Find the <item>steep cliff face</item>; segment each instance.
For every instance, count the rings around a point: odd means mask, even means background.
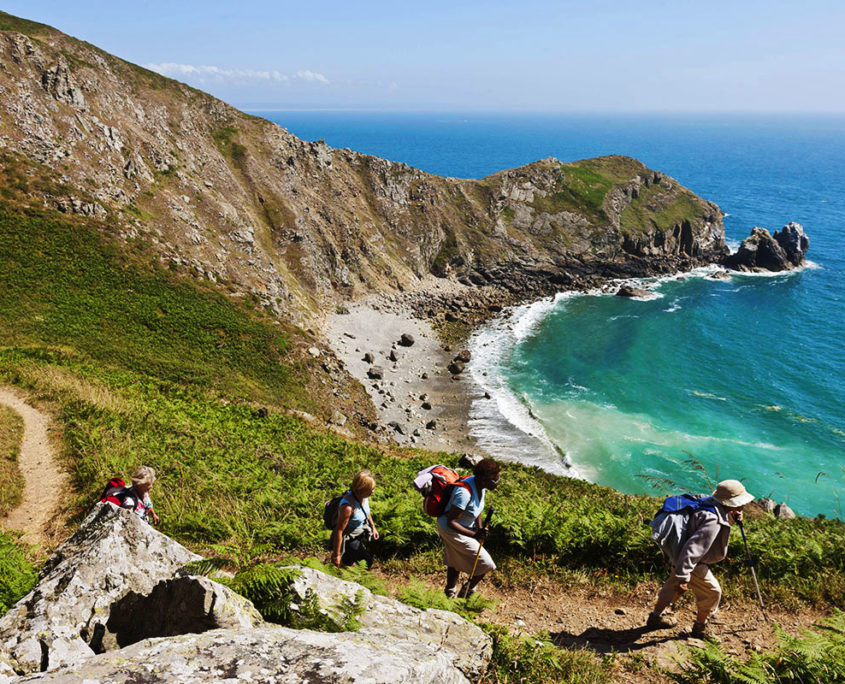
[[[382,159],[301,140],[268,121],[244,114],[200,91],[128,63],[48,27],[0,14],[0,143],[7,166],[25,158],[49,167],[56,176],[55,191],[40,193],[39,200],[60,210],[107,218],[123,237],[151,242],[164,259],[201,277],[225,283],[232,292],[257,295],[264,303],[301,321],[318,316],[325,308],[372,291],[399,290],[430,274],[481,284],[494,283],[518,290],[528,281],[570,281],[573,273],[640,273],[689,266],[722,256],[724,245],[720,211],[673,180],[629,158],[615,156],[564,164],[551,158],[475,181],[443,178]]]

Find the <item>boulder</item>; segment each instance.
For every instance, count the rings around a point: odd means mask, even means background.
[[[386,597],[375,595],[361,585],[336,578],[308,567],[299,567],[300,575],[293,583],[294,592],[304,601],[309,592],[316,596],[321,610],[341,623],[344,608],[354,602],[362,612],[358,619],[359,626],[358,635],[367,638],[374,638],[374,643],[389,644],[400,643],[406,640],[413,643],[416,649],[427,647],[433,652],[444,654],[467,679],[476,680],[484,673],[492,655],[491,638],[475,625],[454,613],[436,609],[421,610]]]
[[[415,342],[415,338],[410,333],[405,333],[400,336],[399,344],[402,346],[408,347],[412,346]]]
[[[435,430],[437,427],[437,422],[435,419],[431,419],[433,420],[428,421],[425,426],[427,430]]]
[[[781,519],[794,519],[796,516],[792,509],[785,503],[780,503],[775,506],[773,513],[775,517]]]
[[[458,374],[462,373],[465,368],[464,363],[458,360],[453,360],[448,366],[448,371],[454,375],[458,375]]]
[[[373,364],[375,360],[375,359],[374,355],[370,352],[366,352],[368,353],[365,353],[362,360],[367,363],[369,364]]]
[[[766,497],[761,497],[761,498],[754,500],[753,504],[762,510],[767,513],[774,514],[775,509],[777,505],[775,501],[770,498]]]
[[[372,379],[382,379],[384,376],[384,371],[382,367],[373,365],[367,371],[367,376]]]
[[[471,351],[464,349],[457,354],[454,358],[454,360],[460,361],[464,363],[468,363],[471,359]]]
[[[347,682],[396,683],[465,684],[469,680],[451,661],[448,653],[410,637],[396,641],[387,641],[378,633],[327,633],[271,626],[249,630],[218,629],[203,633],[145,640],[119,650],[91,657],[84,663],[24,678],[17,681],[62,683],[99,682],[113,684],[173,684],[204,684],[208,682],[272,682],[276,684]]]
[[[394,349],[391,349],[388,358],[391,362],[397,362],[399,357]]]
[[[792,269],[804,263],[804,256],[810,243],[800,224],[792,222],[772,236],[765,228],[754,227],[750,236],[743,241],[738,251],[726,257],[722,262],[725,267],[740,271],[767,271],[778,272]]]
[[[647,290],[633,287],[633,286],[625,284],[620,287],[615,296],[630,298],[639,297],[648,297],[652,294]]]
[[[464,453],[461,457],[458,463],[459,467],[471,470],[479,463],[484,459],[484,456],[477,454]]]
[[[334,425],[339,427],[343,427],[347,422],[347,417],[343,413],[336,409],[329,420],[329,424]]]
[[[139,516],[109,504],[98,504],[86,518],[74,535],[61,545],[42,568],[37,586],[0,619],[0,653],[6,653],[17,671],[27,673],[48,670],[86,660],[94,653],[89,645],[104,628],[112,604],[131,591],[148,594],[160,580],[170,578],[186,564],[201,558],[141,520]]]

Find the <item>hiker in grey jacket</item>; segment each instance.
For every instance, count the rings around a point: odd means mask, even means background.
[[[708,566],[725,559],[727,552],[732,523],[742,520],[742,508],[754,498],[738,480],[726,480],[719,483],[712,495],[715,513],[707,510],[699,510],[692,513],[688,523],[688,537],[675,559],[673,573],[666,581],[659,592],[657,602],[646,623],[648,628],[655,629],[673,627],[677,623],[662,616],[662,612],[690,587],[696,596],[697,614],[691,633],[696,638],[712,638],[706,627],[707,620],[717,610],[721,597],[721,587]]]

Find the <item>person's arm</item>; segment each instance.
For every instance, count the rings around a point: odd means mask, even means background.
[[[155,512],[151,501],[150,504],[150,512],[152,520],[153,525],[158,525],[160,520],[159,516]]]
[[[682,580],[681,589],[686,590],[692,571],[710,549],[719,534],[720,526],[716,518],[712,516],[709,520],[700,525],[683,546],[680,553],[675,567],[674,576]]]
[[[331,560],[337,567],[341,567],[341,549],[343,533],[352,515],[352,506],[348,504],[342,504],[338,510],[338,517],[334,535],[334,540],[332,556]]]
[[[487,536],[487,530],[479,526],[478,530],[473,530],[462,525],[457,519],[464,513],[464,509],[458,507],[453,503],[452,507],[449,511],[447,521],[449,526],[455,531],[461,534],[483,541]]]

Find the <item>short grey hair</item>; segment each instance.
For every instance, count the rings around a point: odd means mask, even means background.
[[[152,485],[155,481],[156,477],[154,468],[143,465],[137,468],[132,476],[132,482],[133,486],[146,485]]]

